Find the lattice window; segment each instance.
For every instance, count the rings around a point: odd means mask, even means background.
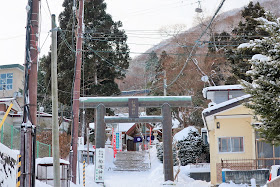
[[[3,74],[0,74],[0,90],[12,90],[13,88],[13,73],[7,73]]]

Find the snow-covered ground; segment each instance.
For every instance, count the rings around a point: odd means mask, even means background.
[[[110,169],[113,167],[113,153],[112,149],[108,148],[106,150],[106,162],[105,179],[105,183],[106,187],[158,187],[163,186],[164,179],[163,168],[163,164],[157,159],[156,154],[156,149],[154,145],[150,150],[151,160],[151,169],[147,171],[137,172],[128,172],[114,171]],[[210,183],[208,182],[193,179],[188,177],[188,174],[192,168],[188,166],[181,166],[179,175],[175,182],[176,186],[181,187],[210,187]],[[94,165],[86,165],[86,186],[90,187],[99,186],[94,183]],[[6,187],[15,186],[15,181],[16,167],[14,167],[14,171],[11,172],[12,177],[3,178],[3,170],[0,169],[0,179],[4,178],[4,185],[0,185],[2,187]],[[0,143],[0,150],[6,154],[4,155],[10,155],[15,158],[19,151],[13,151],[9,149]],[[83,187],[82,180],[82,164],[80,164],[80,180],[78,177],[76,185],[71,182],[70,187]],[[248,185],[237,185],[232,183],[230,184],[221,184],[220,187],[248,187]],[[36,186],[41,187],[51,187],[43,182],[36,180]],[[174,167],[174,173],[179,168]],[[203,167],[202,170],[206,170]]]
[[[164,179],[163,168],[163,164],[157,159],[156,154],[156,149],[154,145],[150,150],[151,162],[151,169],[147,171],[137,172],[129,172],[113,171],[109,169],[112,167],[112,150],[106,150],[106,164],[105,179],[104,184],[105,182],[106,187],[159,187],[163,186]],[[188,177],[188,174],[192,168],[188,166],[181,166],[179,175],[178,179],[176,179],[175,183],[177,187],[210,187],[210,183],[208,182],[193,179]],[[94,168],[93,164],[86,166],[86,186],[98,186],[94,182],[93,178]],[[247,187],[247,185],[238,185],[231,183],[233,184],[221,184],[220,187]],[[78,185],[71,184],[71,187],[82,187],[82,173],[80,177],[81,184],[76,184]],[[174,167],[174,173],[179,168]],[[201,168],[201,170],[205,170],[205,168]]]

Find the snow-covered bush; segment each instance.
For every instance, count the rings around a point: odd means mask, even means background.
[[[174,165],[178,165],[176,158],[176,149],[178,149],[178,156],[182,166],[184,166],[188,164],[189,163],[196,163],[209,162],[210,157],[209,156],[209,147],[203,143],[202,137],[201,137],[196,128],[192,127],[188,127],[177,133],[174,137],[173,146],[172,151],[173,149],[173,161]],[[157,145],[157,156],[160,161],[163,162],[163,144],[161,143]]]

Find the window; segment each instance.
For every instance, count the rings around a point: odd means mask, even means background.
[[[219,152],[243,152],[244,150],[243,141],[243,137],[226,137],[222,138],[218,138],[219,150]]]
[[[12,90],[13,88],[13,73],[8,73],[4,74],[0,74],[0,90]]]

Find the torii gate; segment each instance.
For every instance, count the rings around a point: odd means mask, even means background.
[[[80,108],[96,108],[95,129],[95,144],[96,148],[105,148],[105,133],[106,123],[121,123],[134,122],[138,123],[153,122],[162,122],[163,137],[163,141],[164,177],[165,182],[169,180],[174,181],[173,168],[172,138],[172,128],[171,107],[185,107],[191,105],[191,96],[144,96],[142,97],[80,97]],[[129,117],[117,117],[105,116],[106,108],[118,108],[121,107],[129,107]],[[161,107],[162,111],[162,116],[138,116],[138,107]]]

